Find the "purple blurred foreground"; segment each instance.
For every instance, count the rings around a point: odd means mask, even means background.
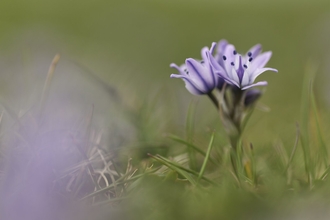
[[[116,178],[116,173],[111,171],[111,164],[104,164],[104,158],[114,158],[118,149],[134,136],[133,128],[124,118],[125,111],[121,111],[121,102],[115,90],[111,87],[104,84],[86,69],[74,62],[61,59],[54,73],[44,107],[40,108],[40,101],[49,66],[53,55],[40,52],[33,54],[35,62],[31,63],[28,69],[18,61],[13,65],[14,60],[1,61],[10,63],[10,67],[2,69],[2,73],[0,83],[6,96],[1,99],[2,110],[1,123],[0,206],[0,219],[6,220],[61,219],[95,219],[96,217],[89,208],[90,201],[79,202],[80,199],[95,190],[94,181],[98,181],[99,186],[106,186],[107,181],[111,182],[111,178]],[[93,170],[89,169],[92,164]]]

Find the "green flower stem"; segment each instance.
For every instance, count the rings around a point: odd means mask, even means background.
[[[239,172],[240,174],[242,169],[241,158],[241,140],[243,131],[242,126],[242,121],[245,109],[244,104],[245,92],[241,90],[236,90],[234,91],[233,92],[233,97],[232,104],[233,102],[233,107],[231,111],[227,117],[226,121],[227,120],[231,126],[231,129],[228,129],[227,134],[228,132],[229,139],[231,146],[231,152],[230,154],[232,166],[237,179],[240,181],[239,174]]]

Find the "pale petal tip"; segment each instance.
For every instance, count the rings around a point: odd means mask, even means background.
[[[172,74],[171,73],[170,78],[181,78],[183,76],[176,74]]]
[[[214,41],[211,45],[210,53],[212,54],[214,51],[215,46],[216,48],[217,43],[215,42]]]
[[[245,90],[253,87],[260,86],[267,86],[268,84],[268,82],[266,81],[262,81],[255,83],[244,87],[242,88],[241,89],[241,90]]]
[[[177,64],[173,63],[172,62],[169,66],[172,68],[174,68],[178,67]]]
[[[262,68],[266,70],[264,71],[272,71],[278,73],[278,70],[274,68],[270,68],[264,67],[266,68]]]
[[[219,44],[228,44],[228,41],[225,39],[221,39],[219,42]]]

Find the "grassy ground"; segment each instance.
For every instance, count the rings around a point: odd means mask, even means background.
[[[329,219],[329,214],[329,148],[329,90],[327,86],[329,67],[330,8],[327,1],[227,1],[91,1],[27,1],[16,0],[0,2],[0,101],[1,105],[0,130],[0,219],[254,219]],[[269,84],[250,120],[243,136],[240,169],[236,176],[232,166],[229,142],[218,114],[206,96],[193,96],[186,91],[182,81],[168,78],[173,71],[168,67],[171,62],[182,63],[186,57],[200,57],[200,48],[225,37],[243,52],[256,43],[261,43],[265,51],[273,50],[273,57],[268,65],[279,70],[279,74],[267,73],[262,75],[259,80],[267,80]],[[60,61],[52,60],[57,52],[61,55]]]

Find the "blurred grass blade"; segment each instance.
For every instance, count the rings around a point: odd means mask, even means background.
[[[316,126],[317,137],[319,145],[322,152],[321,153],[325,167],[329,166],[328,161],[328,152],[326,144],[325,144],[320,125],[319,115],[314,93],[313,86],[313,82],[312,80],[310,87],[310,96],[312,109]]]
[[[148,155],[155,159],[155,158],[160,159],[156,161],[158,161],[161,160],[168,164],[169,164],[176,167],[180,169],[197,177],[199,176],[199,173],[197,172],[184,167],[170,160],[159,155],[154,156],[155,155]],[[203,176],[200,178],[211,184],[216,185],[218,184],[214,182],[207,178]]]
[[[85,196],[79,200],[84,200],[98,195],[112,189],[116,186],[118,186],[129,182],[134,181],[142,177],[147,174],[152,173],[158,170],[159,169],[154,169],[149,171],[148,171],[144,173],[140,174],[134,176],[129,179],[124,179],[132,174],[128,173],[127,173],[121,177],[115,182],[117,183],[113,183],[108,186],[94,192]]]
[[[89,148],[90,144],[90,140],[91,136],[92,126],[94,111],[94,106],[93,104],[90,112],[90,113],[86,118],[86,125],[84,137],[84,143],[82,147],[82,149],[87,155]]]
[[[13,119],[19,124],[20,124],[19,116],[18,115],[15,111],[6,101],[1,98],[0,99],[0,103],[4,109],[5,112]]]
[[[214,137],[214,132],[213,132],[210,140],[206,155],[204,159],[203,164],[200,171],[198,178],[198,182],[204,174],[207,163],[210,157],[210,153],[212,149],[213,145]]]
[[[297,122],[296,127],[296,137],[293,149],[292,150],[291,154],[286,166],[284,173],[287,173],[288,169],[289,168],[291,164],[293,159],[296,152],[296,151],[300,137],[300,132],[299,125]]]
[[[172,170],[175,171],[180,174],[184,177],[193,185],[197,185],[197,183],[194,178],[193,179],[189,173],[188,173],[180,166],[171,162],[171,163],[163,159],[159,156],[158,155],[156,156],[149,154],[150,158],[151,157],[160,163],[166,166]]]
[[[186,138],[188,143],[192,143],[194,127],[195,106],[194,107],[193,102],[191,102],[189,106],[187,115],[186,120]],[[197,170],[197,163],[196,158],[195,151],[191,149],[191,148],[187,146],[187,149],[189,157],[189,165],[192,170]]]
[[[51,82],[52,81],[55,69],[59,61],[60,57],[60,55],[58,54],[56,54],[52,61],[48,71],[47,76],[43,89],[40,102],[39,111],[40,118],[42,118],[42,116],[46,100],[47,100],[50,88]]]
[[[327,177],[330,171],[330,166],[327,166],[326,170],[325,171],[321,176],[320,178],[321,180],[325,180]]]
[[[170,133],[167,137],[179,143],[181,143],[191,148],[205,157],[206,155],[206,153],[202,150],[193,144],[188,142],[181,138],[177,136],[171,134]],[[209,159],[211,163],[217,164],[211,157]]]
[[[315,176],[314,163],[313,165],[310,150],[309,130],[310,124],[310,96],[311,98],[310,91],[310,86],[316,70],[315,64],[314,64],[310,61],[309,63],[308,61],[306,68],[306,72],[304,75],[302,94],[301,105],[301,127],[300,132],[301,144],[303,151],[305,165],[305,169],[310,187],[312,187]]]

